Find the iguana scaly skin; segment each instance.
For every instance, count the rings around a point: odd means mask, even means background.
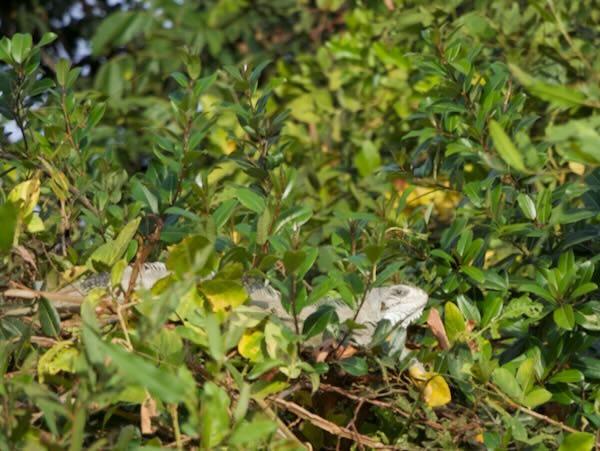
[[[366,345],[370,343],[377,325],[381,320],[388,320],[392,327],[406,328],[410,324],[419,318],[427,302],[428,294],[419,288],[406,285],[394,285],[371,289],[367,294],[364,304],[355,319],[355,310],[351,308],[340,299],[325,298],[303,309],[298,316],[300,324],[323,304],[333,305],[340,323],[353,319],[364,327],[353,332],[351,337],[358,345]],[[270,286],[254,280],[243,283],[250,299],[249,304],[268,311],[288,324],[293,322],[292,316],[283,308],[280,293]],[[170,274],[162,262],[145,263],[140,269],[136,283],[136,288],[150,289],[156,281]],[[110,283],[110,275],[106,273],[99,273],[80,280],[65,289],[69,292],[84,295],[92,289],[97,287],[106,288]],[[126,267],[121,282],[122,290],[126,291],[129,285],[133,267]]]

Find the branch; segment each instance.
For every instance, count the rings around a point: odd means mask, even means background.
[[[367,436],[338,425],[327,420],[315,414],[308,411],[302,407],[295,403],[278,398],[272,398],[272,401],[279,406],[301,418],[308,421],[314,426],[336,436],[351,440],[361,445],[376,449],[384,449],[389,450],[398,449],[396,446],[386,445]]]

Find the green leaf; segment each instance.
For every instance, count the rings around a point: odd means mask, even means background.
[[[579,286],[571,293],[570,297],[571,299],[575,299],[591,292],[597,289],[598,288],[597,284],[596,284],[592,282],[587,282],[589,283],[583,283],[585,284]]]
[[[533,293],[537,295],[547,301],[552,303],[556,303],[555,299],[552,295],[549,290],[536,284],[523,284],[518,287],[520,291]]]
[[[209,381],[204,383],[201,399],[201,412],[200,410],[202,446],[206,449],[215,449],[229,433],[230,425],[229,412],[230,400],[226,391],[214,383]]]
[[[474,321],[477,323],[479,323],[481,319],[481,316],[479,311],[474,303],[467,299],[464,295],[457,296],[457,303],[460,310],[464,317],[468,320]]]
[[[46,298],[41,298],[38,303],[39,307],[38,314],[42,330],[45,335],[51,337],[60,337],[60,330],[61,326],[60,317],[54,305]]]
[[[532,77],[514,64],[509,64],[509,68],[517,80],[533,95],[541,99],[563,107],[572,107],[581,105],[585,103],[585,95],[566,86],[554,84],[549,84],[536,79]]]
[[[536,199],[536,208],[538,220],[543,224],[547,223],[551,216],[552,210],[552,193],[550,189],[545,189],[540,193],[539,193]]]
[[[280,216],[273,231],[273,234],[277,234],[286,224],[302,225],[308,221],[309,221],[313,214],[312,210],[306,206],[301,206],[286,210]]]
[[[431,255],[440,258],[446,262],[450,264],[454,263],[454,258],[450,255],[444,251],[440,249],[434,249],[431,251]]]
[[[203,323],[203,325],[207,335],[209,355],[220,365],[225,361],[225,352],[223,336],[221,332],[218,319],[215,314],[208,314]]]
[[[213,218],[214,218],[217,230],[220,230],[230,218],[238,203],[237,199],[229,199],[220,204],[218,208],[213,212]]]
[[[584,376],[582,372],[576,369],[567,369],[559,372],[550,378],[548,382],[551,383],[578,383],[584,381]]]
[[[317,123],[320,119],[320,118],[316,111],[315,99],[308,93],[306,94],[300,95],[290,102],[287,105],[293,118],[301,122],[308,123]]]
[[[202,235],[193,235],[184,239],[172,249],[166,263],[168,269],[176,273],[177,275],[182,276],[193,269],[199,270],[203,268],[213,253],[214,249],[214,244]]]
[[[217,73],[215,72],[209,76],[201,78],[202,79],[197,80],[194,86],[193,91],[195,96],[199,96],[203,94],[215,82],[217,78]]]
[[[172,72],[171,77],[183,88],[187,88],[189,83],[189,81],[186,75],[180,72]]]
[[[0,41],[0,60],[1,60],[8,64],[12,64],[13,63],[13,59],[11,55],[11,52],[12,42],[8,37],[4,36]]]
[[[106,103],[102,102],[95,105],[89,115],[87,123],[87,128],[92,128],[96,126],[100,121],[104,115],[106,108]]]
[[[534,203],[532,199],[527,195],[521,192],[517,197],[518,204],[522,211],[525,216],[526,217],[531,220],[535,220],[536,216],[536,208]]]
[[[553,394],[547,390],[543,388],[539,388],[535,388],[525,395],[523,402],[524,405],[530,408],[534,408],[543,404],[551,400]]]
[[[365,253],[371,264],[376,264],[381,258],[383,254],[384,250],[384,246],[380,245],[371,244],[367,246],[366,246],[364,250]]]
[[[104,93],[113,99],[117,99],[121,98],[125,87],[124,78],[124,71],[119,60],[111,60],[101,66],[98,71],[94,80],[94,87],[95,89]]]
[[[594,210],[580,209],[573,209],[567,210],[563,207],[558,207],[558,214],[552,216],[551,220],[551,224],[570,224],[586,220],[593,217],[597,214]]]
[[[68,74],[71,66],[71,64],[69,60],[65,58],[61,58],[55,65],[55,70],[57,82],[60,86],[65,87],[67,83]]]
[[[119,259],[113,267],[111,271],[111,286],[114,288],[120,287],[123,276],[125,269],[128,265],[127,259]]]
[[[237,81],[239,82],[243,82],[244,80],[237,66],[231,65],[226,65],[222,68]]]
[[[523,158],[519,150],[515,146],[500,124],[496,121],[492,119],[489,123],[489,131],[497,151],[506,163],[513,168],[521,172],[526,172],[526,168],[524,164]]]
[[[555,310],[554,309],[553,315],[554,323],[561,328],[568,330],[572,330],[575,325],[575,317],[574,312],[572,306],[567,304],[568,305],[563,305]]]
[[[473,236],[473,234],[471,230],[466,230],[461,233],[461,234],[456,246],[456,251],[458,255],[462,257],[464,254],[467,247],[471,244]]]
[[[336,315],[334,306],[329,305],[325,305],[318,308],[315,312],[308,316],[304,322],[302,333],[307,339],[315,336],[323,332],[332,319]]]
[[[46,92],[55,86],[54,81],[46,78],[35,81],[28,93],[28,95],[33,96],[37,96]]]
[[[186,379],[181,378],[165,369],[156,367],[145,358],[128,351],[117,345],[104,341],[84,323],[84,329],[88,329],[85,339],[86,350],[103,355],[109,358],[109,366],[114,368],[127,384],[137,384],[143,386],[152,394],[167,403],[177,403],[185,401],[191,391],[195,390],[195,387],[190,387],[183,383]]]
[[[523,392],[525,393],[529,392],[535,381],[535,363],[534,358],[530,357],[521,362],[517,371],[516,378]]]
[[[370,175],[381,166],[381,159],[378,148],[376,146],[372,141],[364,141],[359,152],[357,154],[354,159],[354,164],[363,178]]]
[[[462,334],[466,329],[466,323],[464,318],[459,308],[455,304],[451,302],[446,302],[444,309],[444,324],[448,337],[451,342],[455,341],[461,333]]]
[[[256,240],[257,244],[262,245],[266,243],[269,238],[269,233],[272,222],[272,216],[271,212],[269,208],[265,208],[259,218],[257,222]]]
[[[111,14],[99,23],[91,40],[92,54],[97,57],[108,48],[122,46],[126,44],[138,35],[154,25],[155,21],[149,13],[140,11],[118,11]]]
[[[260,195],[254,191],[248,188],[243,187],[236,190],[236,196],[240,203],[250,210],[258,214],[262,213],[266,206],[264,198]]]
[[[568,161],[576,162],[589,165],[596,165],[600,164],[600,133],[598,129],[600,125],[600,116],[593,115],[582,119],[572,119],[568,122],[555,125],[548,126],[546,130],[546,141],[556,144],[557,151]]]
[[[0,252],[7,252],[11,250],[13,245],[18,222],[19,208],[12,202],[8,201],[0,206]]]
[[[277,424],[269,419],[258,416],[249,421],[242,421],[232,434],[229,440],[230,444],[235,446],[240,449],[257,449],[261,448],[259,445],[268,441],[269,437],[277,431]]]
[[[558,451],[591,451],[594,447],[595,438],[594,434],[583,432],[574,432],[565,437],[560,446]]]
[[[93,270],[97,269],[104,270],[113,266],[124,254],[136,233],[141,220],[140,217],[129,222],[121,231],[115,240],[110,241],[97,248],[87,260],[86,265],[89,269]]]
[[[279,359],[270,359],[259,363],[255,365],[251,370],[248,375],[248,380],[254,380],[267,372],[279,367],[285,363]]]
[[[515,377],[511,373],[511,372],[504,368],[497,368],[493,371],[492,376],[493,382],[499,387],[501,391],[517,402],[520,402],[522,397],[522,391]]]
[[[11,55],[15,62],[19,64],[23,63],[27,58],[32,48],[32,37],[30,34],[16,33],[12,37]]]
[[[56,33],[50,32],[46,32],[42,37],[36,46],[37,47],[42,47],[47,45],[53,42],[57,39],[58,35]]]
[[[358,377],[366,375],[368,372],[368,365],[366,359],[359,357],[351,357],[340,362],[340,365],[343,370],[352,375]]]
[[[474,280],[478,283],[481,284],[485,283],[486,277],[485,278],[485,273],[479,268],[472,266],[468,266],[462,265],[460,269],[464,273]]]
[[[315,262],[319,254],[319,249],[315,247],[309,247],[304,249],[305,256],[303,260],[299,266],[296,272],[299,278],[304,278],[307,272],[311,269]]]
[[[156,197],[143,183],[140,182],[135,185],[141,190],[143,194],[147,204],[152,212],[155,214],[159,214],[159,209],[158,200]]]
[[[202,220],[200,216],[188,210],[184,209],[180,207],[173,206],[166,209],[163,213],[167,214],[184,217],[194,222],[199,222]]]
[[[300,266],[303,262],[306,257],[306,253],[302,251],[286,251],[283,260],[285,268],[287,273],[290,274],[294,273]]]
[[[269,59],[258,64],[252,71],[248,79],[251,85],[257,82],[264,69],[272,62]]]

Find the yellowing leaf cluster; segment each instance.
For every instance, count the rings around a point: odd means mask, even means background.
[[[414,362],[409,368],[409,374],[411,378],[418,386],[422,388],[422,395],[423,399],[428,406],[432,408],[444,406],[451,401],[451,393],[448,384],[442,376],[434,372],[426,371],[422,364],[419,362]]]

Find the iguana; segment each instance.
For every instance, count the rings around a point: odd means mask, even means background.
[[[340,299],[325,298],[303,309],[297,317],[301,325],[305,319],[323,305],[333,305],[339,320],[340,324],[352,319],[364,327],[352,331],[351,339],[360,346],[368,345],[371,341],[377,325],[380,321],[388,320],[392,328],[405,328],[419,318],[428,300],[428,295],[422,289],[406,285],[392,285],[384,287],[372,288],[367,294],[363,304],[355,319],[355,311]],[[262,282],[253,279],[244,283],[245,288],[249,296],[249,304],[266,310],[290,325],[293,321],[291,315],[283,308],[280,293],[270,286]],[[81,279],[60,291],[64,294],[78,294],[83,296],[92,289],[98,287],[108,287],[110,282],[110,273],[98,273]],[[145,263],[140,269],[136,283],[136,288],[150,289],[156,281],[168,275],[169,271],[163,262]],[[121,288],[125,292],[129,286],[132,270],[131,266],[125,268],[121,282]]]

